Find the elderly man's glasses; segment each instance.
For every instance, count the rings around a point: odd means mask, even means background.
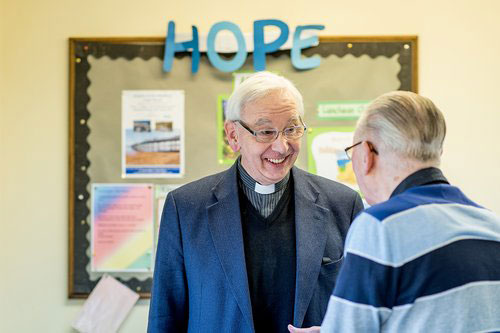
[[[242,120],[237,120],[238,123],[251,134],[255,137],[257,142],[266,143],[274,142],[278,137],[280,133],[288,140],[296,140],[301,138],[304,134],[307,128],[301,118],[299,118],[302,125],[293,126],[287,127],[281,131],[274,129],[266,129],[254,131],[246,124]]]
[[[352,150],[355,146],[360,145],[360,144],[365,141],[360,141],[346,148],[345,147],[345,152],[350,161],[352,158],[353,150]],[[378,155],[378,153],[377,151],[370,142],[367,142],[367,143],[369,147],[371,152],[373,152]]]

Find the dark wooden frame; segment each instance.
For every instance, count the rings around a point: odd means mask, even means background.
[[[86,170],[90,163],[85,156],[89,148],[86,138],[89,132],[86,122],[90,114],[86,108],[88,97],[86,93],[88,82],[81,78],[81,74],[88,69],[87,55],[92,54],[98,56],[105,55],[108,49],[113,49],[115,53],[123,52],[123,56],[130,58],[140,56],[146,59],[156,55],[162,57],[165,39],[161,37],[133,37],[131,38],[70,38],[69,43],[69,137],[69,251],[68,292],[69,298],[86,298],[96,283],[84,277],[88,257],[77,238],[85,235],[89,227],[86,222],[89,212],[86,203],[90,196],[86,189],[90,180]],[[399,51],[406,52],[404,60],[400,61],[402,68],[399,78],[402,83],[401,90],[410,90],[418,93],[418,36],[329,36],[320,38],[320,45],[316,48],[303,51],[306,56],[324,52],[341,56],[348,53],[356,55],[367,54],[373,56],[380,55],[380,46],[375,53],[373,46],[387,43],[387,47],[383,48],[382,54],[389,56]],[[125,282],[128,286],[139,293],[142,299],[150,297],[151,278],[145,282],[134,279]],[[322,49],[321,46],[335,42],[334,51]],[[75,79],[78,74],[81,80]]]

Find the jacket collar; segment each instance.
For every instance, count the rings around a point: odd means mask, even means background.
[[[309,179],[311,175],[295,167],[292,170],[295,192],[295,212],[296,246],[297,260],[295,298],[294,311],[294,326],[301,327],[317,283],[327,239],[326,227],[333,219],[330,210],[321,205],[321,195],[319,191]]]
[[[433,167],[421,169],[413,173],[407,177],[395,188],[390,197],[400,194],[405,191],[413,187],[425,185],[436,184],[450,184],[447,180],[440,169]]]
[[[244,317],[254,332],[254,329],[251,304],[245,260],[243,236],[242,231],[240,206],[238,198],[237,171],[236,162],[230,169],[223,173],[218,183],[211,189],[214,196],[214,202],[207,206],[207,217],[208,225],[214,244],[219,259],[231,290]]]

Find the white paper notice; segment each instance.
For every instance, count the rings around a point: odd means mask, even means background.
[[[99,333],[107,333],[116,332],[125,318],[139,298],[139,295],[109,275],[104,275],[90,294],[77,318],[71,326],[80,332]]]
[[[353,131],[344,132],[332,127],[330,131],[323,132],[313,129],[312,134],[307,137],[310,142],[309,152],[310,156],[310,171],[316,174],[336,181],[348,186],[357,191],[359,190],[351,162],[345,153],[344,149],[352,144],[353,136]],[[311,170],[311,167],[314,162],[315,170]]]
[[[157,215],[155,233],[155,251],[157,248],[159,232],[163,210],[166,200],[166,198],[169,192],[179,188],[183,184],[160,184],[155,186],[155,197],[157,201]]]
[[[122,92],[122,174],[124,178],[161,178],[182,177],[184,173],[184,91],[180,90],[131,90]]]

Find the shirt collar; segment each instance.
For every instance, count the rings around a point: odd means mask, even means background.
[[[397,195],[413,187],[425,185],[436,184],[450,184],[447,180],[440,169],[433,167],[429,167],[417,171],[413,173],[407,177],[395,188],[390,197]]]
[[[241,163],[241,157],[239,157],[237,163],[239,173],[239,177],[242,183],[248,188],[260,194],[271,194],[279,191],[284,188],[287,184],[289,179],[290,173],[287,174],[283,179],[278,182],[274,184],[268,185],[262,185],[255,181],[246,171],[243,167]]]

